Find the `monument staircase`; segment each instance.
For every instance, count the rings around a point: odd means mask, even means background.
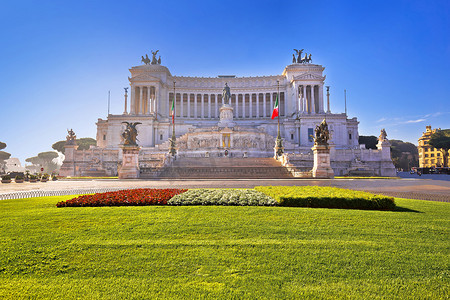
[[[167,166],[159,173],[158,178],[199,179],[244,179],[248,178],[255,179],[280,179],[293,178],[292,174],[276,160],[272,158],[257,158],[211,157],[180,157],[169,166]],[[145,174],[141,174],[141,178],[145,178]]]

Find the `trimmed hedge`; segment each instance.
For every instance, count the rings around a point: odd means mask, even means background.
[[[319,208],[331,208],[354,209],[385,210],[391,210],[396,208],[394,198],[386,196],[373,194],[366,192],[330,187],[304,186],[300,187],[276,186],[257,186],[255,190],[262,192],[276,200],[280,206],[306,207]]]
[[[272,198],[261,192],[251,189],[189,189],[188,191],[173,197],[166,203],[169,205],[216,205],[239,206],[272,206],[277,205],[277,202]]]

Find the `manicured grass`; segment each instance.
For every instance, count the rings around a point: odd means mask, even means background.
[[[284,299],[288,298],[319,299],[345,298],[362,299],[448,299],[450,256],[449,245],[450,205],[446,203],[396,199],[397,211],[381,211],[239,206],[159,206],[56,208],[56,203],[74,196],[64,196],[0,201],[0,299],[34,299],[53,298],[66,299],[233,299]]]

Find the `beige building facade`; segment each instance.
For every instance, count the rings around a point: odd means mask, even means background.
[[[432,134],[441,128],[436,129],[432,129],[431,126],[426,126],[426,130],[418,140],[419,164],[419,168],[424,168],[443,167],[444,163],[443,155],[442,151],[433,147],[428,144]],[[450,159],[450,154],[447,158]]]

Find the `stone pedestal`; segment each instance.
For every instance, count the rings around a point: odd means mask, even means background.
[[[75,152],[78,148],[78,145],[74,144],[70,144],[68,145],[66,144],[64,148],[65,148],[65,158],[59,172],[59,175],[67,177],[68,176],[76,176],[75,157]]]
[[[123,152],[122,159],[122,165],[119,171],[118,170],[119,179],[134,179],[139,178],[140,173],[139,166],[139,160],[138,158],[140,147],[136,145],[122,145],[121,147]]]
[[[274,159],[278,160],[283,154],[284,153],[283,140],[282,141],[281,137],[277,136],[276,141],[275,139],[274,155]]]
[[[391,145],[387,139],[383,140],[379,140],[377,147],[378,151],[381,152],[380,169],[380,176],[394,177],[397,176],[396,170],[393,164],[391,156]]]
[[[314,166],[312,170],[312,174],[314,178],[334,178],[334,172],[330,165],[330,150],[328,145],[314,145],[312,148],[314,155]]]
[[[233,121],[233,108],[228,104],[224,104],[220,109],[220,120],[218,124],[218,127],[226,127],[231,128],[235,126],[235,124]]]

